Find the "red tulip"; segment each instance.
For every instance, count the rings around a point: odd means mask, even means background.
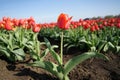
[[[95,27],[96,26],[93,26],[89,29],[93,32],[96,30]]]
[[[84,25],[83,27],[85,30],[89,28],[91,26],[88,24]]]
[[[25,23],[25,19],[20,19],[19,22],[19,26],[23,26]]]
[[[34,19],[31,17],[28,19],[27,20],[27,21],[30,26],[34,26],[36,24]]]
[[[13,29],[10,23],[6,23],[4,26],[5,29],[8,30],[13,30]]]
[[[57,22],[57,26],[61,29],[62,29],[66,30],[70,28],[70,22],[72,18],[73,17],[68,17],[68,15],[63,13],[61,13],[58,18]]]
[[[100,30],[101,29],[104,27],[101,23],[99,26]]]
[[[41,29],[39,25],[37,25],[37,24],[33,26],[32,31],[36,33],[40,31],[40,29]]]
[[[120,23],[117,23],[117,27],[120,28]]]
[[[99,30],[99,28],[97,24],[95,27],[95,30]]]
[[[107,26],[108,23],[105,21],[103,23],[104,26]]]
[[[18,26],[19,24],[19,19],[18,21],[15,17],[12,21],[12,24],[13,22],[14,26]]]

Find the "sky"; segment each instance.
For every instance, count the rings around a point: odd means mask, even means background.
[[[116,15],[120,14],[120,0],[0,0],[0,19],[5,16],[8,17],[21,19],[19,18],[28,18],[32,16],[36,21],[36,22],[41,23],[56,22],[58,17],[60,13],[64,13],[70,15],[68,16],[73,16],[73,19],[71,20],[79,20],[80,18],[85,19],[83,18],[88,18],[101,16],[102,17],[108,15]]]

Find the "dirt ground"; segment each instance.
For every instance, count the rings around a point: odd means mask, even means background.
[[[101,59],[97,59],[95,58],[89,59],[78,65],[71,71],[69,75],[70,79],[71,80],[120,80],[120,55],[118,54],[114,54],[110,52],[109,53],[105,54],[109,57],[110,61],[105,61]],[[6,60],[4,57],[1,57],[0,62],[0,80],[60,80],[58,79],[57,78],[46,71],[40,68],[33,67],[27,66],[26,67],[26,62],[20,63],[11,63],[7,61]],[[73,54],[71,54],[67,55],[69,54],[64,55],[64,60],[65,62],[72,57],[77,55],[80,54],[81,54],[81,52],[75,51],[76,52]],[[46,58],[46,60],[49,60],[54,61],[52,57],[49,54]],[[72,52],[70,53],[74,52],[73,50],[69,52]]]

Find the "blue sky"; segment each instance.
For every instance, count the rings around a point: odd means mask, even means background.
[[[73,20],[79,20],[81,18],[93,17],[109,15],[116,15],[120,14],[120,0],[0,0],[0,19],[4,16],[5,16],[13,18],[28,18],[32,16],[36,21],[37,22],[41,23],[50,22],[56,22],[57,20],[57,18],[60,13],[65,13],[70,15],[68,16],[73,16]]]

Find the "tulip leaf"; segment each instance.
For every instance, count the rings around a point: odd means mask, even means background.
[[[43,60],[43,59],[47,54],[49,51],[49,49],[47,49],[43,51],[40,56],[40,59]]]
[[[49,51],[48,47],[47,49],[42,52],[40,56],[40,59],[43,60],[43,59],[47,54]],[[52,49],[57,48],[59,47],[55,45],[51,47],[54,48]]]
[[[105,52],[109,50],[110,48],[113,49],[116,47],[110,42],[107,42],[104,47],[103,51],[105,51]]]
[[[0,48],[0,52],[4,55],[9,58],[10,57],[10,53],[6,52],[8,51]]]
[[[120,46],[116,46],[116,51],[117,53],[120,52]]]
[[[32,63],[27,64],[30,66],[39,67],[45,70],[46,70],[56,76],[61,79],[63,78],[63,73],[58,71],[63,71],[58,69],[61,69],[59,65],[58,67],[58,65],[53,63],[49,61],[36,61]]]
[[[2,42],[6,44],[7,44],[6,40],[1,36],[0,37],[0,42]]]
[[[72,44],[68,46],[66,51],[68,51],[70,48],[75,47],[77,46],[73,44]]]
[[[48,48],[53,57],[58,63],[59,64],[61,64],[60,60],[60,56],[53,50],[51,45],[47,38],[44,38],[46,45]]]
[[[98,51],[101,51],[104,47],[106,43],[106,41],[100,41],[100,43],[98,45]]]
[[[25,54],[23,50],[24,49],[17,49],[12,51],[16,56],[18,61],[19,60],[23,60],[24,56],[25,58]]]
[[[114,49],[116,47],[110,42],[108,42],[109,46]]]
[[[85,53],[84,53],[80,55],[74,57],[67,62],[64,67],[65,71],[64,69],[64,75],[67,75],[75,66],[84,61],[92,57],[98,57],[107,59],[104,55],[96,52],[87,52]]]

